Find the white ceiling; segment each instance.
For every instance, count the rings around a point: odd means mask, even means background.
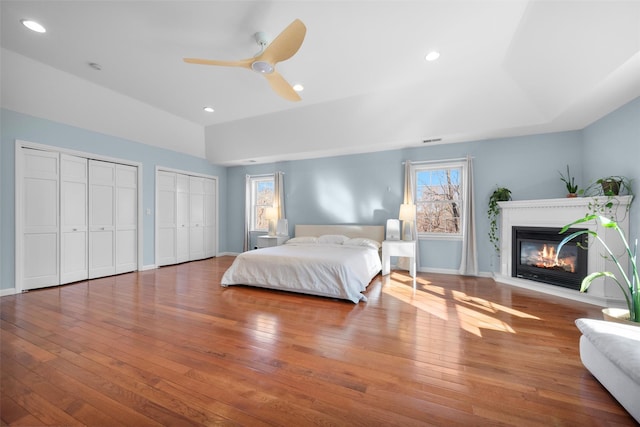
[[[640,95],[640,1],[526,1],[522,0],[324,1],[1,1],[2,47],[130,97],[204,127],[207,157],[214,164],[236,164],[248,161],[274,161],[422,145],[423,139],[442,138],[443,143],[576,129],[580,129]],[[308,27],[305,41],[297,54],[277,68],[290,83],[304,83],[303,100],[296,103],[280,99],[261,76],[244,69],[184,64],[183,57],[237,60],[250,57],[259,50],[252,34],[263,30],[274,37],[297,17]],[[45,34],[30,33],[19,23],[22,18],[36,19],[48,28]],[[432,64],[423,60],[430,50],[438,50],[442,57]],[[201,110],[207,104],[217,109],[212,115]],[[88,62],[100,63],[101,72],[88,67]]]

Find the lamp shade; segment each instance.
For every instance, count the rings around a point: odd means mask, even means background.
[[[278,219],[278,213],[276,208],[274,207],[267,207],[265,210],[265,218],[268,220],[273,220]]]
[[[399,219],[403,221],[412,221],[415,219],[416,213],[416,206],[413,204],[401,204],[399,214]]]

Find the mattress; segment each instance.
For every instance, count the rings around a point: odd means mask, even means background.
[[[378,250],[365,246],[351,246],[329,243],[289,243],[284,245],[249,251],[238,255],[231,266],[224,274],[221,283],[223,287],[235,285],[247,285],[348,300],[353,302],[366,301],[366,297],[362,294],[372,279],[382,269]]]

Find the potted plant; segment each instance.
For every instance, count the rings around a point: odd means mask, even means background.
[[[602,194],[606,196],[616,196],[620,194],[631,194],[631,180],[623,176],[607,176],[609,177],[600,178],[595,182],[602,188]]]
[[[489,239],[498,253],[500,252],[497,219],[500,212],[498,202],[511,200],[511,191],[507,188],[499,187],[490,195],[488,206],[488,216],[490,224],[489,234]]]
[[[567,172],[566,176],[562,174],[562,173],[558,171],[561,181],[565,183],[566,188],[568,192],[567,197],[577,197],[578,186],[575,182],[575,178],[570,174],[569,165],[566,166]]]
[[[578,193],[592,198],[588,206],[589,210],[592,214],[608,216],[612,221],[618,221],[619,219],[614,217],[613,213],[617,211],[617,208],[622,202],[619,196],[628,195],[633,196],[632,185],[632,180],[624,176],[607,176],[597,180],[585,188],[580,190]],[[630,206],[626,205],[625,216],[628,211]]]
[[[601,277],[610,278],[619,286],[623,293],[628,307],[628,315],[627,320],[640,326],[640,293],[638,288],[640,284],[637,262],[636,258],[638,245],[637,238],[632,250],[623,233],[617,223],[609,218],[600,215],[590,214],[563,227],[560,233],[564,233],[574,225],[596,220],[605,228],[616,230],[624,245],[625,252],[629,258],[631,267],[631,271],[627,275],[627,270],[623,267],[618,256],[614,254],[606,243],[596,231],[587,229],[574,232],[562,240],[557,249],[556,253],[559,253],[564,244],[578,236],[587,234],[600,241],[606,252],[605,257],[613,261],[617,267],[619,275],[607,271],[595,272],[588,275],[582,281],[580,292],[586,292],[594,280]],[[606,314],[608,309],[602,311]]]

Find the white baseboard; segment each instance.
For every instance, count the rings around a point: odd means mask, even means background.
[[[159,267],[155,264],[151,264],[153,265],[146,265],[141,268],[140,271],[144,271],[156,269]]]
[[[0,297],[11,295],[17,294],[15,286],[14,288],[9,288],[0,290]]]
[[[432,273],[440,274],[455,275],[459,275],[459,271],[457,270],[449,269],[435,268],[421,267],[422,268],[418,269],[419,272]]]
[[[216,255],[217,256],[236,256],[240,254],[241,253],[233,252],[223,252]]]

